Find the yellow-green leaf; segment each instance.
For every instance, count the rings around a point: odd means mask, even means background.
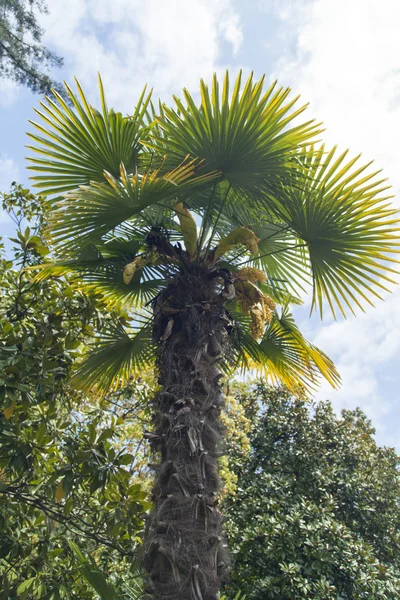
[[[149,256],[141,256],[136,258],[131,262],[126,265],[123,271],[123,279],[124,283],[128,285],[132,279],[134,275],[137,270],[145,266],[150,263],[151,257]]]
[[[181,226],[183,239],[186,249],[190,256],[194,256],[197,249],[197,228],[196,223],[192,215],[188,209],[183,206],[182,202],[175,204],[175,209]]]
[[[65,491],[63,485],[63,480],[61,480],[57,485],[55,494],[55,498],[57,502],[61,501],[65,496]]]
[[[7,420],[9,420],[13,413],[16,406],[16,400],[14,399],[12,403],[9,407],[5,408],[3,412],[6,419]]]
[[[255,233],[250,229],[246,227],[239,227],[228,234],[225,238],[221,239],[214,252],[214,261],[218,260],[222,256],[231,250],[236,246],[243,245],[254,255],[258,253],[258,239]]]

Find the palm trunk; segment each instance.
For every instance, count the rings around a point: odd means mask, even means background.
[[[227,566],[227,554],[221,532],[221,514],[218,508],[218,495],[220,487],[217,464],[223,432],[220,420],[220,414],[223,398],[220,382],[219,360],[228,347],[229,318],[225,310],[217,279],[207,272],[199,271],[189,275],[180,275],[171,283],[157,300],[155,308],[155,338],[160,342],[159,361],[159,382],[162,387],[155,400],[155,417],[154,430],[149,436],[162,459],[156,470],[156,478],[153,496],[155,507],[149,519],[146,533],[144,565],[147,571],[150,596],[155,600],[216,600],[222,575]]]

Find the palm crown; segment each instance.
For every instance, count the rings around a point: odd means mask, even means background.
[[[366,165],[359,166],[359,157],[348,160],[347,152],[327,151],[317,140],[322,128],[311,120],[301,122],[298,117],[307,107],[296,108],[297,98],[289,99],[290,89],[279,88],[275,83],[263,92],[263,78],[256,83],[250,75],[242,90],[240,74],[231,92],[227,73],[221,89],[214,75],[211,90],[201,81],[201,100],[198,106],[186,89],[183,101],[175,97],[175,109],[160,104],[157,110],[144,90],[132,115],[125,116],[107,108],[100,79],[101,112],[89,105],[78,83],[77,96],[67,86],[72,108],[54,91],[54,99],[41,104],[40,123],[33,123],[38,133],[33,134],[35,156],[30,159],[35,183],[50,199],[49,233],[56,249],[57,261],[44,267],[40,276],[70,274],[105,297],[109,305],[129,309],[129,325],[101,333],[95,350],[82,366],[75,383],[104,390],[128,377],[133,370],[151,362],[155,354],[152,340],[153,314],[147,307],[177,273],[203,267],[221,279],[221,287],[232,322],[232,350],[224,368],[259,368],[293,388],[313,386],[320,373],[336,386],[340,379],[330,359],[301,335],[290,312],[290,305],[301,303],[300,297],[312,286],[312,306],[322,314],[324,302],[334,314],[345,313],[372,303],[392,281],[394,254],[398,247],[398,222],[388,201],[386,181]]]

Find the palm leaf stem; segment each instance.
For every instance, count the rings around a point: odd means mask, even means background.
[[[212,203],[216,189],[218,184],[218,179],[214,184],[213,188],[207,207],[206,212],[203,218],[198,245],[198,254],[199,254],[206,234],[207,228],[207,221],[208,221],[211,210]]]
[[[231,188],[231,184],[229,184],[220,208],[217,215],[213,228],[213,229],[209,238],[207,246],[204,255],[206,256],[209,251],[210,246],[213,240],[219,220],[222,214],[223,209],[225,205],[229,192]]]
[[[265,254],[253,257],[241,263],[241,266],[254,261],[265,257],[268,256],[277,254],[281,252],[288,251],[303,247],[307,247],[309,245],[306,243],[302,244],[298,244],[293,246],[288,246],[284,248],[279,249],[279,250],[266,253]]]

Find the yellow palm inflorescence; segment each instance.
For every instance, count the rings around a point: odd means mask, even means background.
[[[253,283],[258,282],[265,282],[267,279],[265,272],[255,267],[244,267],[236,272],[233,276],[235,280],[244,281],[249,281]]]
[[[249,314],[251,318],[250,329],[251,334],[254,339],[258,339],[262,337],[266,325],[271,322],[276,305],[274,301],[268,296],[263,293],[255,284],[257,282],[262,282],[267,280],[266,274],[260,269],[253,267],[245,267],[234,274],[234,284],[237,298],[240,307],[245,314]]]

